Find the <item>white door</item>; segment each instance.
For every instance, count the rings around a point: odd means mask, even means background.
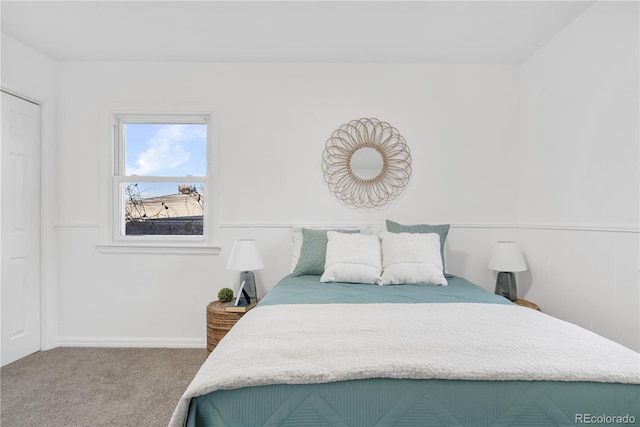
[[[3,366],[32,353],[40,350],[40,114],[38,105],[9,94],[2,91],[1,136],[1,166],[0,233],[1,245],[0,249],[1,267],[0,288],[1,310],[1,338],[0,365]]]

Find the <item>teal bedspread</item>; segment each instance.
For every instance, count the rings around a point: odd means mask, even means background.
[[[419,285],[397,285],[381,286],[369,284],[345,283],[321,283],[318,276],[285,276],[261,301],[259,305],[291,304],[380,303],[458,303],[463,302],[505,304],[513,304],[503,297],[490,293],[478,286],[460,277],[452,277],[448,279],[449,286]]]
[[[277,426],[313,427],[320,426],[421,426],[533,426],[537,427],[578,425],[589,416],[625,416],[640,424],[640,386],[624,384],[538,381],[476,381],[388,379],[374,379],[317,384],[291,385],[285,384],[217,391],[191,399],[187,423],[188,427],[205,427],[228,426],[234,427]],[[490,304],[513,304],[500,296],[494,295],[459,277],[449,278],[449,286],[411,285],[385,286],[339,283],[321,283],[318,276],[291,277],[286,275],[261,301],[258,305],[293,304],[377,303],[440,303],[463,302]]]

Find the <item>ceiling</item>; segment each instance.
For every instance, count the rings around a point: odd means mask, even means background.
[[[58,61],[167,61],[377,63],[522,63],[594,2],[588,1],[26,1],[3,1],[0,4],[2,32]]]

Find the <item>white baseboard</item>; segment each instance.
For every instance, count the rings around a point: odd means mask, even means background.
[[[55,340],[56,347],[131,347],[154,348],[206,348],[206,339],[202,338],[156,337],[152,338],[148,337],[72,337],[58,336]]]

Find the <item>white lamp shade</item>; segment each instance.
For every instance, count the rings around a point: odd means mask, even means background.
[[[517,242],[513,241],[498,241],[494,249],[490,258],[488,267],[489,269],[501,272],[519,272],[527,270],[527,268],[520,248]]]
[[[235,240],[227,265],[227,269],[239,271],[250,271],[262,269],[264,264],[259,252],[255,241],[251,239]]]

